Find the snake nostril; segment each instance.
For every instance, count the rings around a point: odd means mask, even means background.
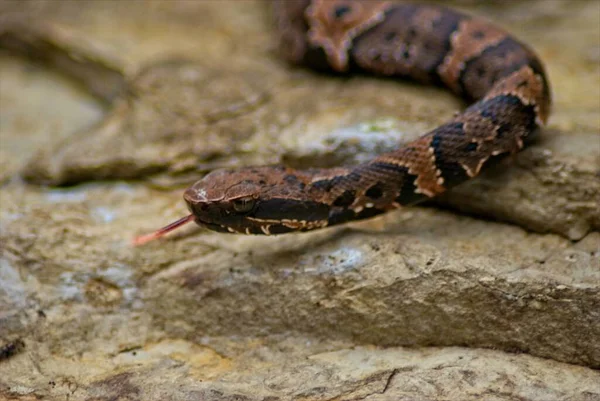
[[[196,214],[203,213],[206,211],[207,207],[207,205],[203,203],[194,203],[188,205],[188,209],[193,213]]]

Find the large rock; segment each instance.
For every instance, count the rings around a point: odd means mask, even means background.
[[[536,47],[548,65],[555,101],[553,119],[536,144],[508,163],[449,193],[432,207],[404,209],[371,221],[307,234],[265,238],[224,236],[189,227],[168,239],[131,249],[129,239],[185,214],[180,190],[204,171],[217,167],[285,161],[296,166],[329,165],[361,161],[440,124],[461,104],[442,90],[367,77],[337,78],[288,67],[275,56],[268,15],[262,2],[96,2],[3,2],[0,9],[0,78],[0,399],[139,400],[515,400],[600,400],[600,304],[600,243],[598,162],[599,34],[596,2],[540,1],[482,4],[475,11],[493,18]],[[42,59],[53,71],[14,56],[15,52]],[[82,184],[61,190],[36,184]],[[69,77],[83,83],[84,92]]]
[[[247,351],[222,355],[214,349],[215,344],[227,348],[227,341],[216,339],[214,343],[199,345],[180,340],[176,341],[165,340],[152,343],[141,349],[125,350],[115,355],[88,355],[86,362],[76,366],[67,359],[48,358],[40,363],[39,369],[52,369],[53,377],[20,369],[17,357],[9,363],[16,373],[23,373],[22,378],[0,394],[11,399],[60,399],[68,396],[69,400],[110,400],[114,399],[154,401],[173,400],[229,400],[233,401],[328,400],[352,401],[476,400],[509,401],[515,399],[537,401],[559,400],[594,401],[600,397],[599,374],[588,369],[535,358],[525,355],[508,355],[495,351],[458,348],[432,348],[417,350],[396,348],[354,347],[350,349],[324,349],[323,345],[307,344],[306,340],[290,338],[284,342],[265,343],[258,341],[244,343]],[[107,360],[122,370],[117,373],[108,373],[111,367]]]
[[[464,345],[522,352],[568,362],[600,367],[600,291],[597,287],[600,278],[597,234],[590,235],[575,247],[555,236],[535,236],[513,227],[481,222],[435,212],[395,213],[382,222],[382,231],[365,233],[331,232],[332,237],[305,242],[298,248],[299,238],[289,238],[290,249],[278,238],[242,238],[223,242],[219,248],[230,247],[230,252],[220,251],[195,260],[180,263],[149,279],[143,295],[158,322],[163,322],[166,329],[175,322],[202,333],[253,335],[294,331],[363,344],[392,345]]]

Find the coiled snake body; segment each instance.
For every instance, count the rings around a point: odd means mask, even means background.
[[[350,167],[301,170],[272,166],[213,171],[185,191],[184,198],[192,214],[152,234],[136,239],[139,244],[158,237],[190,220],[215,231],[248,234],[278,234],[296,231],[306,231],[371,217],[403,205],[410,205],[435,196],[456,185],[476,176],[495,159],[520,151],[537,129],[546,123],[551,103],[549,85],[542,65],[534,52],[501,29],[483,20],[438,5],[398,4],[387,1],[361,0],[275,0],[274,15],[280,36],[282,53],[291,62],[340,72],[360,70],[379,75],[406,77],[425,83],[444,85],[458,95],[473,103],[447,123],[390,153],[381,154],[369,162]]]

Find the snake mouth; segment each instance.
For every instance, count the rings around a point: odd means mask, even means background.
[[[255,227],[251,225],[238,225],[234,226],[203,221],[202,219],[196,217],[195,222],[196,224],[209,230],[221,233],[238,234],[251,235],[256,234],[263,235],[267,235],[270,233],[268,231],[262,230],[258,227]]]
[[[198,226],[203,227],[209,230],[224,233],[229,233],[233,232],[229,228],[228,226],[215,223],[211,222],[207,222],[200,219],[200,218],[196,217],[194,221]]]
[[[310,231],[317,228],[321,228],[327,226],[327,220],[310,222],[293,220],[264,220],[248,217],[236,222],[236,224],[229,225],[218,223],[205,221],[200,217],[196,216],[194,222],[200,226],[210,230],[222,233],[240,234],[247,235],[274,235],[292,232]]]

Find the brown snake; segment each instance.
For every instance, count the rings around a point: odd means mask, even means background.
[[[274,13],[283,55],[291,62],[304,64],[316,69],[328,69],[337,72],[366,71],[377,75],[408,77],[423,83],[443,85],[473,104],[445,124],[389,153],[382,154],[370,161],[356,166],[327,169],[296,170],[280,166],[254,167],[212,172],[186,190],[184,196],[191,214],[154,233],[136,238],[135,243],[140,244],[159,237],[191,220],[214,231],[247,234],[279,234],[297,231],[307,231],[374,216],[404,205],[410,205],[437,196],[452,187],[478,175],[484,167],[504,156],[518,152],[547,121],[551,100],[549,85],[541,62],[531,49],[489,22],[438,5],[423,5],[371,0],[275,0]]]

